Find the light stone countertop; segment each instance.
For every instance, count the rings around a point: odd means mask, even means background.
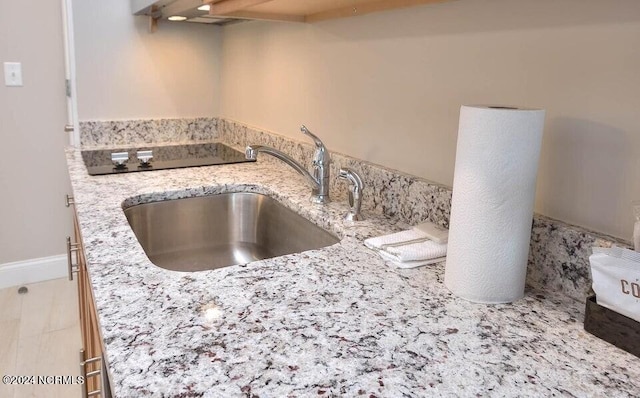
[[[78,150],[68,149],[66,153],[83,243],[107,357],[114,396],[247,397],[363,396],[368,397],[431,396],[545,396],[612,397],[637,396],[640,389],[640,360],[583,331],[583,304],[558,294],[529,290],[524,299],[509,305],[484,305],[471,303],[450,294],[443,284],[444,263],[412,270],[392,269],[361,243],[364,238],[399,230],[407,226],[365,211],[367,221],[349,225],[342,221],[346,198],[335,198],[329,205],[319,206],[308,203],[309,189],[299,175],[280,162],[263,162],[91,177],[87,173]],[[164,270],[150,263],[127,223],[121,206],[150,201],[237,191],[264,193],[342,238],[340,243],[325,248],[211,271],[186,273]],[[215,308],[221,316],[212,318],[207,316],[207,308]]]

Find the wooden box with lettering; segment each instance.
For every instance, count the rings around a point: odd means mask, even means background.
[[[588,332],[640,358],[640,323],[605,307],[598,305],[596,301],[596,296],[587,297],[585,312],[584,329]]]

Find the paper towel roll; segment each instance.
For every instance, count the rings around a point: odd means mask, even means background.
[[[523,297],[533,212],[537,171],[542,138],[545,110],[481,106],[461,106],[454,177],[448,249],[445,272],[445,285],[454,294],[471,301],[485,303],[503,303],[517,300]]]

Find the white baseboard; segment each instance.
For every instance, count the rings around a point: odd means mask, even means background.
[[[68,275],[67,264],[67,255],[58,255],[49,257],[39,258],[3,264],[0,265],[0,289],[15,286],[40,282],[48,280],[61,278]]]

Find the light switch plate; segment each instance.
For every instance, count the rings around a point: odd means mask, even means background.
[[[22,76],[21,63],[19,62],[4,62],[4,68],[5,86],[23,86]]]

